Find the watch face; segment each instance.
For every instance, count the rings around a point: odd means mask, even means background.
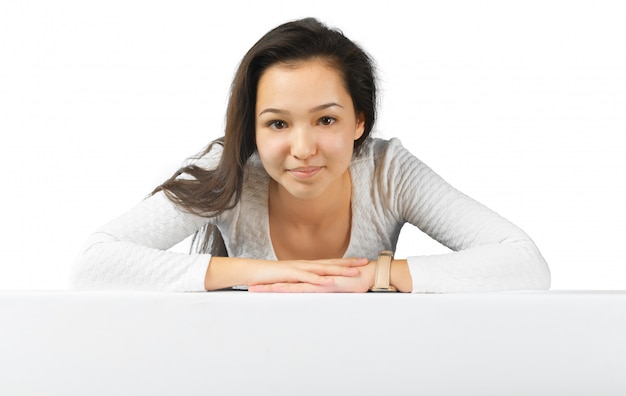
[[[389,287],[391,288],[380,288],[372,289],[369,291],[374,292],[395,292],[398,290],[393,287]]]

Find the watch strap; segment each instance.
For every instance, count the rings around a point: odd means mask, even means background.
[[[398,290],[390,284],[390,276],[391,264],[393,257],[393,251],[385,250],[380,252],[376,263],[375,272],[375,276],[374,285],[371,291],[376,292],[394,292]]]

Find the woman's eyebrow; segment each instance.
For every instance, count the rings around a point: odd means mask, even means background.
[[[323,104],[319,106],[317,106],[309,110],[309,113],[313,113],[332,107],[336,106],[342,108],[344,107],[339,104],[334,102],[328,102],[330,103]],[[287,114],[289,114],[289,111],[273,108],[266,108],[257,115],[260,116],[264,114],[265,113],[274,113],[282,115]]]
[[[337,106],[342,108],[344,107],[339,104],[334,102],[330,102],[313,108],[309,110],[309,113],[313,113],[332,107]]]
[[[290,113],[288,111],[272,108],[267,108],[260,112],[258,115],[259,116],[263,115],[265,113],[271,113],[282,114],[286,114]]]

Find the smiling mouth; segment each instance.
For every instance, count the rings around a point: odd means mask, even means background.
[[[310,166],[308,167],[302,167],[290,169],[288,171],[295,177],[299,179],[309,179],[313,177],[322,170],[322,167]]]

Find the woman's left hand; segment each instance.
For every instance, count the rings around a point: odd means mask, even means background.
[[[357,276],[334,276],[331,278],[335,281],[331,284],[323,285],[299,282],[293,283],[278,283],[254,285],[248,287],[248,291],[253,292],[297,292],[304,293],[327,292],[367,292],[374,285],[375,269],[376,261],[371,261],[366,265],[357,268],[361,273]]]

